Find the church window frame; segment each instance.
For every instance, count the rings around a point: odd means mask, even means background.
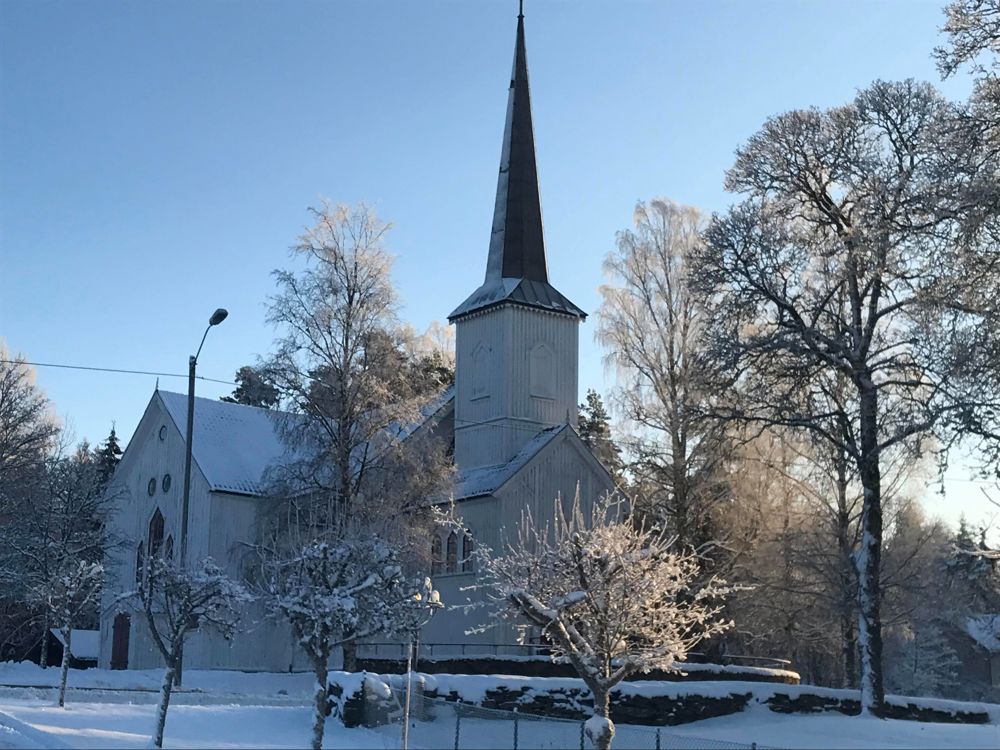
[[[467,530],[462,539],[462,555],[460,568],[462,573],[474,573],[474,559],[475,543],[472,534]]]
[[[529,392],[531,397],[549,400],[555,400],[556,396],[555,377],[556,366],[554,349],[545,342],[541,342],[530,348],[528,366]]]
[[[444,566],[442,540],[438,533],[434,533],[431,542],[431,569],[432,575],[440,575],[443,571]]]
[[[148,527],[147,544],[147,548],[150,558],[157,556],[163,548],[165,529],[165,520],[158,506],[151,517]]]
[[[481,342],[473,351],[471,358],[471,368],[472,374],[470,400],[476,401],[490,398],[489,380],[491,375],[491,349]]]
[[[446,542],[445,573],[452,574],[459,572],[458,567],[458,536],[454,530],[447,537]]]

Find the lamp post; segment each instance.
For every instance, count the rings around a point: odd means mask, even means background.
[[[190,486],[194,413],[195,385],[197,359],[210,329],[224,321],[229,314],[225,309],[219,308],[212,315],[209,320],[209,324],[204,333],[196,354],[189,358],[188,392],[186,434],[186,446],[182,509],[181,545],[180,554],[180,566],[182,571],[186,566],[188,539],[188,528],[190,493]]]
[[[185,464],[182,503],[180,562],[180,570],[186,569],[187,557],[190,490],[194,412],[195,385],[197,360],[210,329],[224,321],[229,314],[224,308],[218,308],[211,316],[196,353],[189,358],[188,391],[187,407]],[[180,687],[182,678],[183,666],[183,643],[178,652],[178,661],[175,676],[175,685]]]

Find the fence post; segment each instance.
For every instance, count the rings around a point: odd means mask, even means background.
[[[656,750],[661,750],[661,728],[657,726],[656,733],[656,739],[655,746]]]
[[[581,720],[580,727],[580,750],[585,750],[585,730],[586,722]]]
[[[515,706],[513,709],[514,734],[513,743],[513,750],[518,750],[518,708]]]
[[[461,710],[462,702],[458,702],[455,707],[456,713],[455,739],[454,742],[454,750],[459,750],[460,744],[460,732]]]

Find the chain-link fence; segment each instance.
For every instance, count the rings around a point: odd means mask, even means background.
[[[588,750],[592,746],[585,734],[584,720],[562,719],[479,707],[425,696],[418,690],[413,690],[410,697],[410,720],[406,730],[406,747],[415,750],[426,748],[440,748],[496,750],[534,750],[562,748]],[[755,750],[764,746],[700,738],[672,732],[667,728],[617,724],[613,744],[614,750]],[[379,730],[389,741],[395,735],[396,742],[387,743],[400,748],[403,740],[403,717],[406,698],[405,691],[393,688],[392,693],[398,709],[391,712],[389,724]]]

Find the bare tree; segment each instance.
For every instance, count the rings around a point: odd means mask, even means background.
[[[181,570],[171,561],[158,556],[148,558],[138,590],[120,595],[117,599],[121,605],[138,608],[142,613],[153,643],[164,659],[165,668],[152,744],[161,749],[169,703],[185,640],[193,630],[215,631],[228,640],[235,635],[241,606],[253,599],[244,587],[227,577],[211,559],[205,559],[193,570]]]
[[[624,517],[624,505],[610,496],[595,501],[587,512],[583,509],[578,495],[567,514],[561,501],[555,501],[554,526],[540,525],[529,515],[522,517],[517,540],[499,554],[483,548],[477,551],[480,582],[494,621],[526,621],[554,645],[553,655],[567,658],[594,697],[594,716],[587,729],[596,748],[610,748],[615,727],[609,718],[611,689],[629,676],[654,669],[672,669],[696,643],[730,626],[718,619],[722,596],[728,591],[719,580],[694,585],[699,572],[698,558],[685,552],[674,552],[674,539],[659,529],[639,525]]]
[[[409,634],[418,627],[413,620],[442,605],[428,578],[411,578],[405,575],[397,551],[381,539],[371,536],[362,536],[335,544],[321,541],[306,545],[296,557],[278,562],[268,570],[269,605],[275,613],[289,622],[298,642],[310,660],[316,679],[312,742],[312,750],[321,750],[326,718],[329,714],[328,667],[331,655],[336,647],[373,635]]]
[[[709,347],[721,370],[728,372],[743,401],[718,413],[728,419],[807,430],[851,458],[864,491],[860,543],[855,558],[859,573],[862,702],[866,710],[879,710],[883,703],[879,574],[883,531],[883,454],[904,446],[918,453],[932,434],[963,434],[998,401],[996,392],[985,387],[996,363],[998,273],[988,247],[959,241],[963,231],[955,206],[960,197],[968,152],[952,148],[956,111],[927,84],[875,83],[848,106],[825,111],[797,111],[774,117],[743,147],[727,177],[727,188],[750,196],[711,223],[695,260],[697,283],[710,305]],[[833,384],[838,376],[848,385],[841,400]]]
[[[622,439],[628,453],[630,472],[635,481],[636,509],[668,524],[680,544],[696,548],[714,540],[712,513],[727,496],[723,467],[729,453],[726,426],[706,415],[709,394],[705,387],[705,360],[700,356],[698,339],[704,320],[703,311],[688,285],[690,257],[700,242],[701,216],[697,210],[662,198],[636,205],[634,217],[635,229],[618,232],[617,249],[605,258],[604,268],[608,283],[601,287],[602,296],[597,337],[608,353],[605,360],[616,369],[618,384],[614,400],[632,433]]]

